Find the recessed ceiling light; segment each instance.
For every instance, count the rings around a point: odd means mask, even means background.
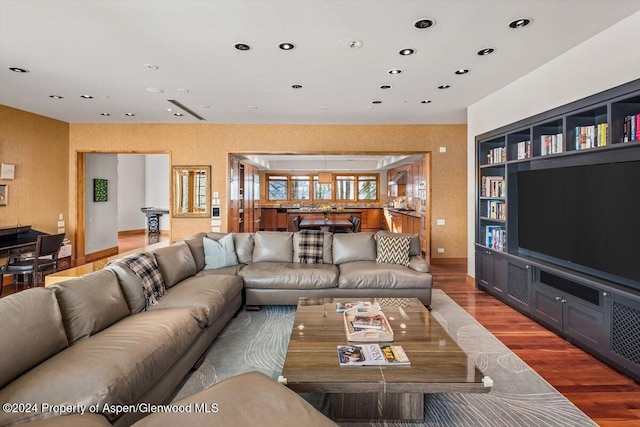
[[[470,71],[467,69],[459,69],[455,71],[455,74],[460,75],[462,75],[467,73]]]
[[[303,88],[303,85],[297,84],[295,84],[291,86],[294,89],[299,89]]]
[[[246,51],[251,50],[251,46],[247,44],[243,43],[237,43],[233,46],[238,50],[242,51]]]
[[[94,97],[90,95],[84,94],[85,95],[80,95],[81,98],[86,99],[93,99]]]
[[[57,99],[61,99],[65,98],[63,96],[55,95],[49,95],[50,98]]]
[[[429,28],[435,25],[435,21],[430,19],[420,19],[414,23],[414,27],[420,29],[424,29]]]
[[[421,103],[423,104],[427,104],[432,102],[431,100],[425,99],[426,100],[422,100]]]
[[[125,114],[125,115],[131,117],[135,116],[135,114],[133,113],[128,112],[126,113]]]
[[[144,64],[144,67],[151,70],[157,70],[160,68],[156,65],[152,64]]]
[[[201,105],[200,108],[207,109],[211,108],[211,106],[209,105]]]
[[[174,116],[182,117],[183,115],[183,113],[177,112],[173,114],[175,115]]]
[[[523,28],[524,27],[528,25],[532,22],[532,20],[528,18],[519,18],[509,23],[509,27],[515,29]]]
[[[394,75],[402,73],[402,70],[398,69],[392,69],[388,71],[388,73]]]
[[[318,106],[318,109],[325,110],[327,109],[327,106]]]
[[[164,91],[163,89],[156,87],[150,87],[146,88],[147,91],[153,93],[163,93]]]
[[[286,42],[284,43],[279,44],[279,48],[283,50],[292,50],[296,48],[295,44]]]
[[[438,85],[438,89],[446,89],[450,88],[450,85],[446,84],[444,84],[439,86]]]
[[[173,111],[173,109],[171,108],[167,108],[165,109],[169,112]]]
[[[411,55],[415,53],[415,49],[411,48],[405,48],[399,51],[399,53],[400,55],[405,56]]]
[[[102,112],[101,114],[100,112],[100,115],[105,116],[111,116],[111,114],[106,112]]]
[[[376,101],[372,101],[372,104],[380,104],[383,102],[379,100],[374,100]]]
[[[176,90],[182,93],[190,93],[190,90],[188,89],[183,88],[179,88]]]
[[[391,89],[392,87],[392,85],[382,85],[381,84],[380,89]]]
[[[486,48],[479,50],[477,53],[477,55],[483,56],[488,55],[494,52],[496,50],[492,48]]]
[[[18,73],[29,73],[29,70],[21,68],[15,67],[9,67],[10,70],[15,72]]]

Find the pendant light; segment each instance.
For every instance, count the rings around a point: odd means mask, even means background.
[[[322,184],[331,183],[332,183],[332,173],[327,171],[327,157],[325,154],[324,159],[324,171],[318,173],[318,182]]]

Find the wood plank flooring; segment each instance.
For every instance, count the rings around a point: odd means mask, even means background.
[[[623,427],[640,426],[640,384],[622,374],[513,309],[483,291],[477,289],[466,282],[466,265],[433,265],[434,286],[444,291],[554,387],[602,427]],[[149,244],[145,235],[127,235],[120,238],[119,245],[120,252],[125,252]],[[13,285],[5,286],[2,297],[13,291]]]

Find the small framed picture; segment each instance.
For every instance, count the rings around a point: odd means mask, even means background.
[[[94,202],[108,202],[108,179],[93,179],[94,187]]]
[[[6,185],[0,185],[0,206],[5,206],[7,205],[8,197],[8,185],[4,184]]]
[[[0,167],[0,179],[7,180],[12,180],[14,179],[15,169],[15,165],[13,164],[8,164],[2,163]]]

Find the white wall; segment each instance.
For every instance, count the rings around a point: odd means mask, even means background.
[[[118,228],[118,214],[117,207],[118,181],[117,176],[118,160],[116,154],[86,154],[85,159],[85,232],[85,253],[89,254],[118,246],[117,232]],[[93,202],[93,182],[94,178],[108,179],[108,202]]]
[[[119,190],[117,194],[118,206],[118,231],[137,230],[146,229],[146,220],[144,215],[140,209],[146,206],[145,197],[145,155],[135,154],[118,154],[118,186]]]
[[[475,234],[475,193],[476,189],[475,156],[475,136],[619,85],[640,78],[640,56],[638,52],[637,42],[640,38],[640,13],[639,11],[536,70],[478,102],[468,107],[468,213],[468,275],[475,276],[474,238]]]
[[[170,162],[168,154],[153,154],[151,155],[145,155],[145,176],[144,180],[145,184],[145,199],[144,197],[145,206],[150,207],[163,208],[169,210],[170,206],[170,188],[171,184],[170,175]],[[170,218],[169,214],[163,214],[160,218],[160,230],[170,230]]]

